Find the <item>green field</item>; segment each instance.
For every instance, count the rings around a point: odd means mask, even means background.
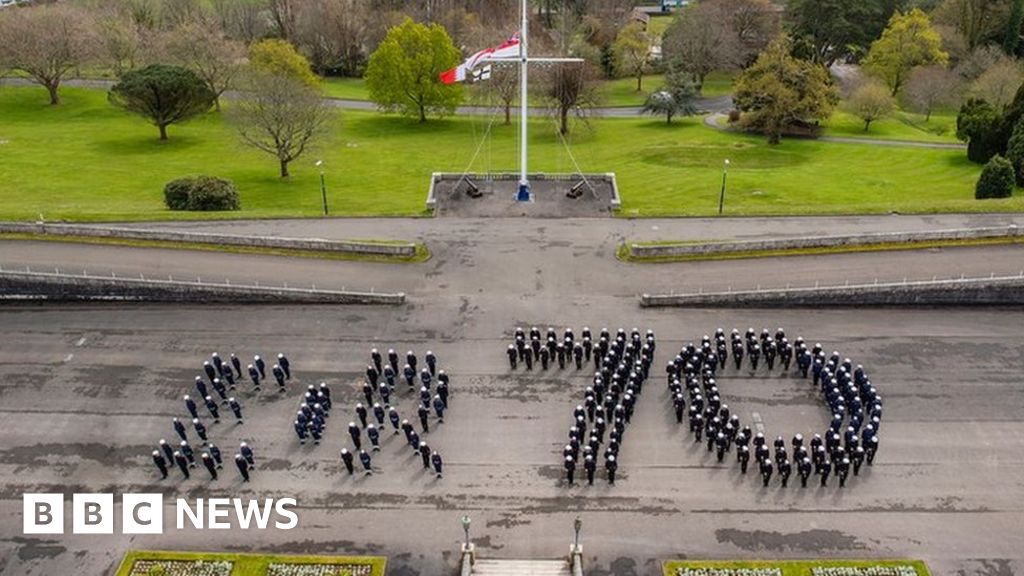
[[[324,93],[327,97],[340,99],[368,101],[369,95],[363,78],[344,78],[330,77],[323,79],[322,86]]]
[[[643,82],[643,91],[636,92],[636,80],[632,77],[602,81],[598,90],[601,100],[599,106],[618,107],[630,107],[643,105],[647,95],[661,87],[663,83],[663,76],[659,74],[644,75]],[[362,78],[332,78],[323,79],[322,87],[326,96],[339,99],[368,101],[369,97],[365,82]],[[707,97],[723,96],[731,92],[733,77],[732,73],[714,72],[706,79],[702,96]],[[531,101],[531,105],[539,105],[539,101]]]
[[[382,557],[356,556],[302,556],[225,553],[205,553],[150,551],[130,551],[125,556],[115,576],[129,576],[136,561],[149,560],[201,561],[205,562],[228,561],[234,563],[231,576],[265,576],[269,563],[316,564],[358,564],[371,566],[371,576],[381,576],[385,574],[386,559]]]
[[[917,560],[799,560],[781,561],[668,561],[664,563],[664,576],[676,576],[677,569],[696,568],[741,569],[772,568],[780,568],[784,576],[811,576],[811,569],[817,567],[840,567],[863,568],[878,566],[910,566],[915,570],[918,576],[931,576],[925,563]]]
[[[929,121],[925,121],[924,115],[901,111],[888,118],[873,122],[866,133],[863,129],[863,121],[853,115],[837,109],[825,123],[825,135],[834,136],[949,143],[958,143],[956,136],[956,112],[933,113]]]
[[[603,81],[599,89],[600,106],[613,107],[629,107],[642,106],[648,95],[663,86],[664,79],[662,74],[653,74],[643,76],[642,88],[641,92],[636,91],[636,77],[619,78],[614,80]],[[706,78],[701,97],[709,98],[728,95],[732,89],[733,74],[715,71]]]
[[[324,159],[331,215],[422,215],[431,171],[464,171],[486,127],[487,118],[461,117],[425,123],[371,112],[346,111],[340,116],[331,139],[293,165],[291,180],[279,180],[275,159],[240,144],[235,134],[216,113],[170,129],[170,141],[159,142],[156,130],[143,120],[110,107],[102,91],[64,88],[61,106],[46,106],[45,90],[11,86],[0,90],[0,180],[3,184],[0,219],[141,220],[201,218],[315,217],[321,213],[319,182],[315,159]],[[723,159],[731,159],[726,202],[726,215],[829,214],[908,212],[1024,211],[1024,193],[1007,200],[974,201],[972,192],[979,170],[961,151],[829,143],[792,139],[772,148],[760,137],[718,132],[694,117],[668,125],[656,118],[591,120],[590,128],[576,126],[571,138],[576,159],[584,172],[616,172],[625,216],[716,214]],[[183,213],[164,209],[161,190],[168,180],[190,174],[209,174],[233,179],[240,192],[243,210],[226,213]],[[537,118],[531,122],[531,171],[572,172],[575,166],[558,139],[551,119]],[[515,170],[517,127],[497,124],[471,171]]]

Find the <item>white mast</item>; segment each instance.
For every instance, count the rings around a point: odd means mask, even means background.
[[[517,198],[518,201],[530,201],[531,195],[527,172],[528,167],[527,152],[528,106],[528,83],[527,79],[528,71],[528,0],[521,0],[520,56],[520,111],[521,115],[520,122],[520,175]]]

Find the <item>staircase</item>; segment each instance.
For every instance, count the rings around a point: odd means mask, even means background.
[[[471,574],[475,576],[571,576],[571,571],[567,560],[507,560],[485,559],[478,558],[473,564]]]

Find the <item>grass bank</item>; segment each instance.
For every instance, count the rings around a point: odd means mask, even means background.
[[[233,253],[306,258],[327,260],[393,263],[411,263],[424,262],[430,258],[430,253],[426,246],[416,242],[416,250],[413,256],[391,256],[385,255],[316,250],[300,250],[281,248],[238,246],[197,242],[183,242],[156,240],[145,240],[110,237],[76,236],[63,236],[28,233],[0,233],[0,242],[10,241],[58,242],[78,244],[108,245],[141,248],[150,248]],[[360,240],[366,242],[386,244],[389,241]]]
[[[422,216],[431,171],[516,170],[518,126],[495,123],[475,163],[469,163],[486,129],[488,118],[458,117],[420,123],[405,118],[360,111],[338,111],[329,139],[292,165],[292,178],[280,180],[274,159],[241,144],[235,132],[215,112],[170,130],[170,140],[160,142],[154,127],[109,105],[102,90],[63,88],[63,104],[48,107],[43,89],[7,86],[0,91],[0,180],[3,184],[0,220],[126,221],[243,218],[317,217],[322,213],[317,159],[324,159],[330,214],[340,216]],[[969,162],[962,151],[830,143],[810,140],[788,140],[770,147],[762,137],[716,131],[693,117],[666,125],[663,120],[644,118],[590,120],[589,126],[576,125],[568,138],[576,161],[566,152],[550,118],[531,119],[531,171],[573,172],[577,163],[584,172],[616,172],[623,201],[621,216],[704,216],[716,214],[724,159],[731,160],[725,203],[725,215],[784,215],[961,212],[1004,212],[1024,210],[1024,193],[1005,200],[974,201],[973,188],[981,167]],[[163,206],[162,188],[172,178],[206,173],[234,180],[244,209],[234,212],[186,213],[169,211]],[[383,238],[393,231],[380,229]]]
[[[961,240],[939,240],[915,242],[887,243],[791,249],[748,251],[672,256],[644,257],[633,256],[629,247],[633,244],[642,245],[689,245],[703,243],[698,241],[690,242],[644,242],[624,243],[617,248],[616,255],[620,261],[639,263],[660,263],[783,257],[870,252],[874,252],[986,246],[1018,244],[1024,244],[1024,237],[999,237]]]

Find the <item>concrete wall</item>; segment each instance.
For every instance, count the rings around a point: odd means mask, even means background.
[[[0,275],[0,301],[25,300],[77,301],[95,300],[158,302],[219,303],[268,303],[401,305],[405,300],[404,292],[397,294],[236,285],[160,280],[71,275],[50,273],[2,271]]]
[[[876,244],[909,243],[942,240],[962,240],[1011,237],[1021,236],[1023,232],[1014,225],[1004,227],[994,227],[910,232],[878,233],[837,236],[826,236],[692,244],[649,244],[643,245],[633,244],[629,246],[631,256],[638,258],[651,258],[681,256],[690,256],[797,249],[871,245]]]
[[[752,308],[886,306],[1017,306],[1024,305],[1024,276],[1016,277],[971,279],[868,285],[823,287],[691,294],[643,295],[640,302],[643,307]]]
[[[0,222],[0,233],[26,233],[65,236],[78,236],[195,243],[219,245],[336,252],[388,256],[410,257],[415,255],[416,247],[413,243],[381,244],[353,241],[347,241],[259,236],[242,236],[222,234],[134,228],[68,224],[48,224],[5,222]]]

